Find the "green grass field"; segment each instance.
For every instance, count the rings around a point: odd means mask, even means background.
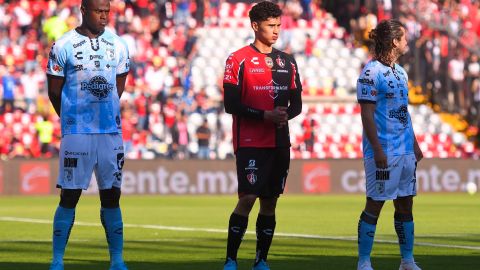
[[[122,205],[125,228],[125,258],[131,270],[183,269],[208,270],[222,269],[224,258],[228,218],[235,203],[235,196],[162,197],[158,196],[123,196]],[[356,234],[358,218],[364,203],[364,196],[302,196],[286,195],[281,198],[278,205],[276,235],[269,256],[269,262],[273,270],[301,270],[305,269],[338,270],[356,269]],[[416,258],[422,269],[463,270],[480,269],[480,195],[452,194],[422,195],[415,198],[416,243],[415,250]],[[47,269],[51,253],[51,220],[59,198],[53,197],[0,197],[0,270],[26,270]],[[99,220],[99,199],[94,196],[83,196],[77,208],[76,223],[72,231],[65,258],[66,270],[108,269],[108,254],[104,232]],[[375,269],[388,270],[399,269],[399,251],[393,226],[393,208],[391,203],[387,203],[380,218],[373,253],[373,264]],[[239,251],[239,270],[250,269],[255,253],[255,236],[253,232],[258,208],[251,213],[249,230]]]

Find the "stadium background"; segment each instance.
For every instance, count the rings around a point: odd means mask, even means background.
[[[315,269],[345,269],[355,261],[355,222],[363,204],[364,180],[361,158],[361,123],[355,90],[356,81],[362,66],[369,60],[367,33],[383,18],[399,18],[407,27],[410,51],[400,59],[410,76],[409,109],[420,146],[426,158],[418,168],[419,198],[417,216],[428,216],[417,230],[421,240],[435,248],[445,259],[429,257],[432,252],[428,247],[418,247],[429,269],[473,269],[480,264],[478,224],[478,196],[465,195],[466,182],[480,183],[478,128],[480,121],[480,69],[479,54],[480,20],[479,1],[471,0],[356,0],[320,1],[279,1],[283,10],[281,38],[275,47],[294,54],[302,77],[304,106],[302,114],[290,123],[293,161],[284,205],[280,205],[279,221],[287,224],[279,230],[289,231],[272,256],[272,262],[279,270],[311,266]],[[167,254],[168,261],[137,255],[127,246],[156,249],[152,242],[132,242],[138,223],[160,228],[159,239],[200,237],[162,231],[162,226],[223,229],[234,202],[236,190],[230,116],[223,111],[221,84],[225,59],[229,53],[251,42],[253,38],[249,24],[248,11],[253,1],[191,0],[124,1],[112,0],[109,27],[127,41],[131,55],[131,69],[121,101],[123,129],[127,158],[124,175],[123,202],[126,223],[133,223],[130,236],[126,231],[127,261],[135,259],[135,269],[216,269],[223,255],[223,233],[210,239],[197,257],[195,250],[185,255],[188,259],[212,260],[200,266],[182,264],[178,254]],[[50,220],[57,202],[55,184],[57,174],[60,128],[58,118],[49,104],[45,82],[45,69],[49,50],[53,41],[80,23],[79,0],[57,1],[0,1],[0,135],[0,269],[45,269],[49,256]],[[89,233],[88,224],[72,231],[72,248],[88,259],[92,254],[83,252],[93,242],[101,253],[102,234]],[[391,221],[385,217],[380,235],[384,269],[392,268],[396,252]],[[210,133],[208,159],[200,159],[197,129],[205,120]],[[97,221],[96,196],[84,196],[80,204],[88,210],[82,222]],[[77,269],[98,269],[104,256],[90,261],[78,262]],[[310,259],[296,261],[287,256],[291,245],[303,245],[297,251]],[[345,258],[343,264],[330,261],[323,245],[339,250],[333,257]],[[458,223],[450,223],[441,218],[444,209],[458,214]],[[210,223],[198,216],[189,221],[182,213],[198,214],[203,212],[209,208]],[[341,225],[323,221],[342,212]],[[311,240],[300,241],[308,234],[322,243],[321,248]],[[19,233],[16,229],[36,227],[35,233]],[[165,240],[171,247],[187,248],[175,241]],[[306,225],[312,215],[321,226]],[[86,194],[98,193],[94,181]],[[75,240],[87,236],[87,247]],[[28,241],[38,243],[38,249],[29,249]],[[35,264],[14,264],[18,261],[39,261]],[[245,246],[252,249],[253,239],[247,240]],[[216,248],[212,254],[205,255],[210,246]],[[142,216],[137,213],[151,213],[151,218]],[[252,255],[242,250],[244,258]],[[329,209],[314,206],[327,204]]]

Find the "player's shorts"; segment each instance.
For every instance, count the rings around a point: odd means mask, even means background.
[[[124,162],[124,154],[122,136],[121,134],[71,134],[62,136],[60,151],[60,157],[59,176],[57,180],[57,187],[64,189],[87,189],[91,180],[93,170],[95,173],[99,190],[110,189],[113,187],[121,188],[122,178],[122,169]]]
[[[290,152],[289,148],[238,148],[236,155],[236,162],[238,182],[238,191],[239,197],[248,194],[254,194],[261,198],[275,198],[282,194],[284,190],[289,169],[290,161]]]
[[[366,181],[366,195],[376,201],[380,201],[396,199],[400,197],[412,196],[416,196],[416,172],[417,162],[414,154],[407,154],[409,155],[393,156],[387,157],[388,167],[387,169],[377,169],[374,158],[365,159],[364,161]]]

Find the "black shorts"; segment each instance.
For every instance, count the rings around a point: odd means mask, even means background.
[[[282,194],[284,190],[289,169],[290,159],[290,148],[238,148],[236,155],[236,162],[238,182],[238,193],[240,197],[246,194],[254,194],[261,198],[275,198]]]

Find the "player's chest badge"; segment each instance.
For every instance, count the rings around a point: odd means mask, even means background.
[[[267,56],[266,58],[265,56],[265,62],[268,67],[271,68],[273,67],[273,62],[272,58],[271,58]]]
[[[286,67],[285,66],[285,60],[281,58],[280,58],[279,54],[276,59],[276,63],[282,68]]]
[[[115,53],[114,49],[107,48],[106,50],[106,54],[107,60],[113,61],[114,59],[115,61]]]

